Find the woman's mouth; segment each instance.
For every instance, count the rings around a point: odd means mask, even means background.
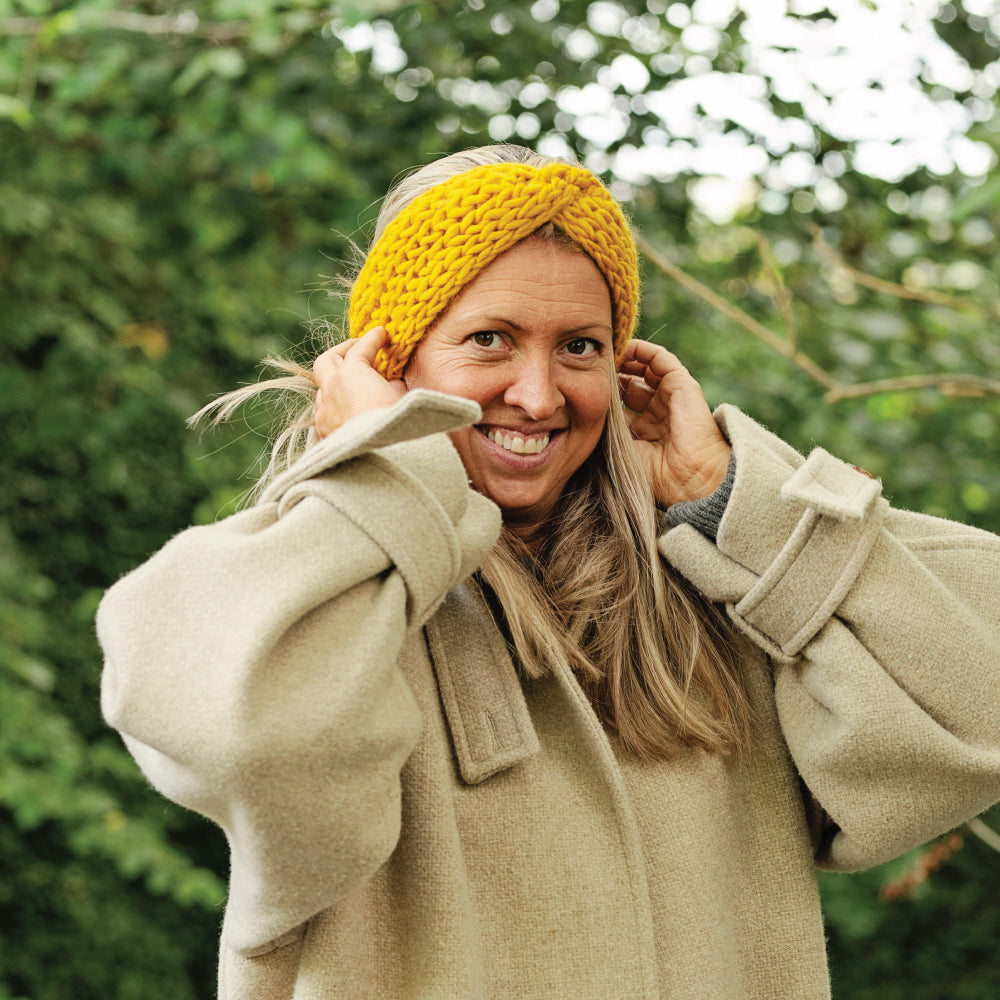
[[[534,435],[525,435],[507,430],[479,428],[487,439],[507,451],[517,454],[524,454],[531,455],[540,453],[548,446],[550,439],[550,434]]]

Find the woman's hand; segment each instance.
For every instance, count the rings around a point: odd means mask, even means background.
[[[386,331],[381,327],[375,327],[361,337],[340,343],[317,357],[313,365],[313,374],[317,387],[314,422],[318,437],[325,437],[353,417],[371,409],[391,406],[407,392],[403,381],[387,381],[373,367],[377,353],[386,340]]]
[[[618,374],[619,388],[639,454],[647,465],[656,503],[663,509],[677,502],[705,497],[720,485],[727,472],[731,450],[715,423],[700,386],[675,355],[660,346],[642,340],[632,340],[627,348]]]

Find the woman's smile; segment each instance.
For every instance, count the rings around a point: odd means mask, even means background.
[[[534,455],[544,452],[548,446],[552,437],[552,433],[535,433],[505,430],[500,428],[492,429],[477,425],[478,428],[490,442],[508,452],[520,455]]]

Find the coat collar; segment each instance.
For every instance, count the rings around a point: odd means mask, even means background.
[[[505,642],[478,587],[468,582],[450,591],[425,628],[443,706],[462,778],[467,784],[476,784],[539,753],[539,742],[530,717],[521,686]]]

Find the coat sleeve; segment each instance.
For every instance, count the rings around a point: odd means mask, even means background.
[[[715,544],[686,524],[663,535],[660,549],[669,562],[710,599],[724,603],[734,624],[771,657],[778,715],[790,753],[809,791],[826,813],[826,832],[817,850],[820,865],[846,871],[886,861],[957,825],[1000,799],[1000,537],[937,518],[892,509],[881,495],[881,483],[818,448],[805,458],[734,408],[722,407],[716,416],[736,455],[736,480]]]
[[[440,394],[417,390],[392,407],[357,417],[311,450],[268,491],[262,504],[215,524],[188,529],[108,591],[98,611],[98,635],[105,653],[101,708],[154,786],[168,797],[212,819],[224,829],[231,850],[231,879],[225,926],[227,943],[248,955],[267,951],[369,876],[392,853],[400,826],[400,770],[422,730],[418,708],[398,665],[400,648],[418,630],[450,588],[466,577],[490,549],[499,531],[499,511],[470,489],[459,457],[442,431],[478,419],[478,406]]]

